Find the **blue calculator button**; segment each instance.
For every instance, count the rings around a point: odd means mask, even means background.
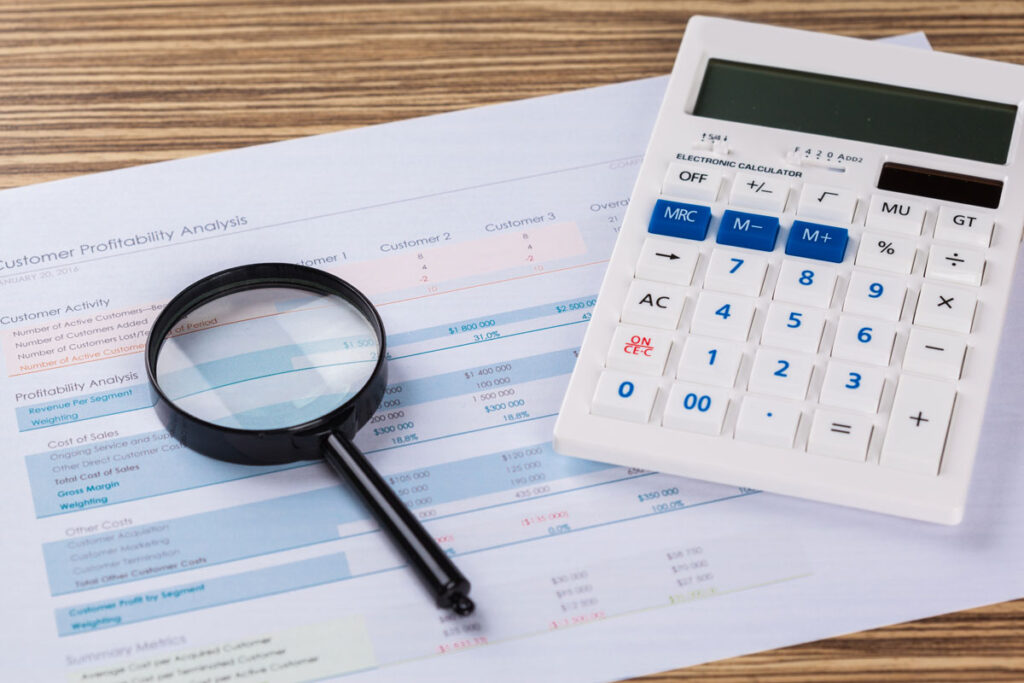
[[[779,221],[777,217],[727,210],[723,214],[717,233],[716,241],[721,244],[765,251],[770,251],[774,249],[779,229]]]
[[[706,238],[711,212],[709,207],[682,203],[659,199],[655,205],[648,228],[649,233],[673,237],[695,240],[702,240]]]
[[[795,220],[790,230],[785,249],[786,254],[825,261],[839,263],[843,261],[848,241],[848,229]]]

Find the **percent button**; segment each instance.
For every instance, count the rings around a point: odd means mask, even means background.
[[[909,274],[913,267],[916,251],[916,241],[871,233],[864,233],[861,240],[856,259],[856,265],[902,274]]]

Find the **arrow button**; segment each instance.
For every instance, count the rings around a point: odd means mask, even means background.
[[[635,276],[640,279],[682,285],[690,285],[698,256],[697,248],[680,240],[652,236],[647,238],[642,248],[635,270]]]

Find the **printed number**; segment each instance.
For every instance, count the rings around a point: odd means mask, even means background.
[[[869,298],[877,298],[881,297],[884,291],[884,286],[880,283],[876,282],[869,285]]]
[[[721,307],[715,311],[715,314],[727,320],[730,316],[730,304],[726,304]]]
[[[814,272],[810,270],[803,270],[799,279],[799,284],[804,285],[809,285],[813,284]]]
[[[849,372],[849,381],[844,387],[850,389],[857,389],[860,385],[862,377],[860,373],[854,372]]]
[[[802,313],[796,312],[791,312],[789,316],[789,321],[787,324],[787,328],[797,328],[801,326]]]
[[[692,392],[684,395],[683,404],[685,409],[692,410],[695,408],[700,412],[706,412],[710,409],[711,403],[711,398],[707,395],[698,395]]]
[[[782,360],[778,360],[779,368],[773,374],[779,377],[789,377],[786,373],[790,365],[789,361]]]
[[[863,343],[867,343],[871,341],[873,328],[869,327],[862,327],[857,334],[857,338],[859,342]]]
[[[716,358],[717,354],[717,350],[716,349],[712,349],[708,351],[708,353],[710,357],[709,361],[709,365],[714,365]]]
[[[627,398],[631,396],[635,388],[633,383],[629,381],[625,381],[620,384],[618,389],[618,393],[620,397]]]
[[[730,259],[735,265],[730,269],[729,273],[731,274],[736,272],[744,262],[744,260],[739,258],[732,258]]]

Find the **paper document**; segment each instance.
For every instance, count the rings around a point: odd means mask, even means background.
[[[666,82],[657,78],[0,192],[0,334],[5,370],[0,386],[2,556],[0,654],[6,681],[305,681],[347,676],[360,680],[594,681],[626,677],[1013,598],[1024,594],[1024,446],[1019,418],[1024,368],[1011,342],[1024,334],[1023,316],[1011,316],[965,523],[948,528],[559,456],[550,449],[551,430]],[[317,461],[263,469],[222,463],[188,451],[167,434],[153,413],[140,352],[155,314],[184,285],[224,267],[259,261],[303,262],[338,274],[369,294],[379,306],[389,335],[390,383],[383,405],[356,441],[469,577],[478,611],[466,619],[437,609],[353,494]],[[1024,306],[1024,278],[1019,277],[1014,306]]]

